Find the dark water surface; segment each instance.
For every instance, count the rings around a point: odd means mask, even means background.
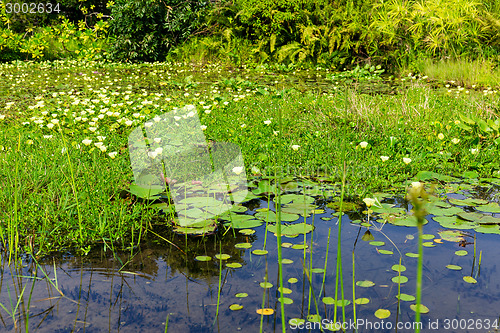
[[[8,264],[8,258],[2,257],[1,293],[0,302],[9,310],[15,306],[21,291],[25,288],[17,313],[17,330],[12,319],[2,308],[1,313],[0,331],[25,331],[27,307],[31,291],[29,329],[36,332],[164,332],[166,318],[169,313],[168,332],[259,332],[262,317],[255,311],[262,307],[275,309],[274,314],[263,318],[262,332],[281,332],[281,319],[279,305],[277,252],[276,237],[269,231],[267,237],[267,255],[254,255],[250,251],[263,248],[265,229],[264,225],[257,228],[254,235],[248,236],[230,231],[204,237],[188,238],[188,247],[184,236],[173,236],[168,238],[187,254],[187,259],[179,249],[163,241],[151,241],[140,249],[134,249],[135,256],[122,268],[130,256],[127,252],[114,257],[109,251],[94,252],[83,258],[70,256],[54,259],[46,259],[40,266],[52,280],[51,285],[39,267],[34,280],[35,264],[30,260],[21,269]],[[422,301],[431,311],[422,315],[423,332],[494,332],[487,328],[500,318],[499,236],[477,233],[476,253],[482,252],[481,265],[476,284],[464,283],[463,276],[477,274],[477,261],[473,272],[473,244],[462,246],[454,242],[435,243],[435,247],[424,248],[424,263]],[[356,286],[356,298],[364,297],[370,300],[368,304],[356,306],[356,315],[360,324],[358,332],[395,332],[396,320],[409,327],[413,324],[415,313],[410,308],[411,302],[401,302],[399,316],[397,309],[398,285],[390,280],[399,274],[390,268],[399,262],[399,250],[402,255],[402,264],[408,269],[402,274],[410,280],[401,285],[401,293],[415,295],[417,259],[406,256],[407,251],[417,253],[417,229],[386,224],[378,231],[381,226],[377,221],[370,230],[376,241],[384,241],[385,246],[376,247],[360,239],[366,230],[349,221],[366,216],[351,214],[343,217],[342,242],[343,278],[345,299],[352,300],[352,253],[355,242],[355,280],[371,280],[376,284],[368,288]],[[299,249],[283,248],[283,258],[292,259],[294,263],[283,265],[285,287],[293,291],[286,295],[294,302],[285,306],[286,322],[293,318],[307,318],[307,314],[316,314],[315,298],[320,316],[329,320],[334,319],[334,306],[322,303],[322,297],[335,297],[335,278],[337,239],[336,219],[325,221],[320,217],[331,217],[332,210],[319,203],[326,213],[308,217],[306,222],[315,224],[314,232],[307,235],[307,244],[312,245],[306,252]],[[311,273],[313,291],[311,295],[303,264],[317,268],[324,267],[329,228],[331,232],[325,287],[320,297],[323,273]],[[222,252],[232,255],[230,259],[222,262],[222,288],[220,299],[218,320],[214,322],[216,316],[219,276],[219,262],[213,256],[220,252],[219,241],[222,245]],[[428,216],[429,223],[424,226],[424,233],[437,236],[441,227]],[[389,310],[392,314],[382,321],[373,314],[380,308]],[[353,307],[351,303],[346,308],[346,322],[354,320]],[[297,244],[304,241],[304,235],[293,238],[283,237],[283,241]],[[210,255],[214,260],[207,262],[194,261],[196,255]],[[262,289],[258,283],[265,281],[266,269],[268,281],[274,285],[271,289]],[[237,249],[233,245],[247,241],[253,245],[251,249]],[[267,201],[255,199],[251,208],[267,207]],[[446,268],[449,263],[463,266],[462,271],[453,271]],[[237,269],[225,267],[228,262],[240,262],[243,266]],[[235,303],[243,305],[243,309],[233,312],[228,306]],[[453,252],[465,249],[469,253],[465,256],[457,256]],[[248,298],[236,298],[236,293],[248,293]],[[394,254],[381,254],[377,250],[391,250]],[[293,285],[287,281],[294,277],[299,281]],[[336,318],[343,318],[339,306]],[[401,332],[411,332],[414,328],[397,330]],[[299,331],[288,326],[287,332]],[[56,283],[63,296],[56,290]]]

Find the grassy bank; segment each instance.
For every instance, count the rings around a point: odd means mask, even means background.
[[[263,84],[263,71],[230,72],[215,66],[193,68],[179,64],[157,64],[128,65],[67,62],[12,65],[3,65],[0,98],[0,217],[3,244],[15,241],[18,245],[42,253],[69,248],[77,248],[84,253],[97,243],[112,249],[133,247],[139,243],[147,227],[158,221],[156,211],[138,204],[126,193],[132,180],[127,144],[128,135],[137,126],[171,110],[190,104],[196,105],[207,139],[236,143],[241,147],[248,173],[255,175],[274,174],[279,141],[278,110],[282,111],[282,169],[290,176],[323,176],[323,180],[341,182],[341,139],[334,133],[345,132],[347,143],[347,197],[355,198],[392,187],[424,170],[456,175],[473,170],[484,176],[498,175],[500,168],[498,160],[500,130],[498,94],[493,88],[485,92],[455,88],[431,89],[425,80],[414,79],[396,94],[385,95],[361,93],[356,83],[332,82],[328,90],[294,90],[289,87],[289,78],[277,74],[270,85]],[[233,80],[237,74],[242,80]]]

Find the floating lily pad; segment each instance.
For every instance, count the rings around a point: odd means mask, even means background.
[[[471,276],[465,276],[464,275],[463,280],[468,283],[473,284],[477,283],[477,280],[475,279]]]
[[[372,241],[368,244],[375,246],[384,246],[385,244],[385,242],[381,241]]]
[[[228,221],[224,223],[224,224],[233,228],[238,229],[243,229],[254,228],[259,226],[263,224],[262,220],[255,219],[253,216],[244,214],[237,214],[233,213],[229,218],[229,216],[225,216],[222,218]]]
[[[323,268],[312,268],[311,271],[313,273],[324,273],[325,271],[325,269]]]
[[[373,211],[377,213],[396,214],[400,214],[404,212],[405,210],[402,208],[395,207],[394,205],[385,203],[382,203],[380,207],[373,206],[371,207]]]
[[[355,300],[355,303],[359,305],[367,304],[371,301],[367,298],[359,298]]]
[[[379,309],[375,311],[375,316],[380,319],[384,319],[389,317],[391,313],[389,310],[383,309]]]
[[[465,250],[459,250],[454,253],[458,256],[465,256],[469,253]]]
[[[392,266],[391,269],[397,272],[402,272],[406,271],[406,267],[403,265],[396,264]]]
[[[209,256],[197,256],[194,258],[198,261],[209,261],[213,259]]]
[[[230,258],[231,256],[227,254],[216,254],[215,257],[220,260],[226,260]]]
[[[399,217],[389,218],[388,217],[387,222],[397,226],[417,227],[418,225],[418,221],[416,217],[411,215],[404,215]],[[424,225],[428,223],[428,222],[425,218],[423,222]]]
[[[388,255],[392,255],[393,253],[393,251],[385,250],[379,250],[377,251],[381,254]]]
[[[322,318],[320,315],[316,314],[312,314],[307,316],[307,320],[310,322],[319,322],[317,323],[321,322]]]
[[[298,282],[298,279],[296,278],[289,278],[288,281],[289,283],[293,284]]]
[[[268,282],[261,282],[260,285],[262,288],[267,289],[274,287],[272,286],[274,285]]]
[[[248,294],[246,293],[237,293],[235,296],[235,297],[240,298],[244,298],[248,297]]]
[[[455,230],[446,230],[442,231],[439,231],[438,234],[440,235],[441,239],[451,242],[459,242],[464,240],[462,232]]]
[[[391,279],[394,283],[402,284],[408,282],[408,278],[405,276],[396,276]]]
[[[255,249],[257,250],[253,250],[252,253],[256,255],[264,255],[268,254],[268,251],[267,250]]]
[[[332,305],[335,304],[335,299],[331,297],[325,297],[322,299],[323,303],[324,303],[328,305]]]
[[[488,202],[487,200],[470,198],[464,199],[449,198],[448,201],[452,204],[462,206],[474,206],[483,204],[487,204]]]
[[[308,245],[306,244],[296,244],[292,246],[292,250],[293,249],[303,250],[308,248]]]
[[[272,211],[267,211],[269,212],[262,212],[256,213],[254,217],[261,220],[269,222],[277,222],[277,215],[276,213]],[[281,221],[288,222],[292,222],[297,220],[301,217],[298,216],[300,215],[287,213],[282,211],[281,216]]]
[[[281,302],[283,300],[283,303],[286,304],[293,304],[293,300],[289,298],[285,297],[284,296],[281,300],[281,298],[277,298],[279,299],[277,300]]]
[[[425,314],[429,312],[428,306],[427,308],[426,306],[422,304],[421,303],[419,307],[420,313]],[[414,311],[416,312],[417,308],[417,305],[416,304],[412,304],[411,306],[410,304],[410,308]]]
[[[282,259],[282,264],[292,264],[294,261],[290,259]]]
[[[252,247],[252,244],[250,243],[237,243],[236,245],[235,243],[235,248],[248,249]]]
[[[397,294],[396,297],[397,299],[398,297],[401,301],[413,301],[415,300],[415,296],[410,295],[402,293],[398,296]]]
[[[281,203],[283,204],[287,204],[291,202],[310,204],[314,203],[316,199],[310,196],[306,196],[298,194],[287,194],[281,196]]]
[[[434,247],[437,246],[433,243],[435,242],[423,242],[422,246],[423,245],[425,247]]]
[[[251,235],[255,233],[256,231],[253,229],[243,229],[239,230],[239,233],[246,235]]]
[[[422,237],[422,239],[427,240],[429,240],[435,238],[435,236],[431,234],[423,234]]]
[[[243,309],[243,306],[239,304],[231,304],[229,307],[230,310],[237,311]]]
[[[238,263],[230,263],[226,264],[226,267],[233,268],[238,269],[236,268],[241,268],[242,266],[242,264]]]
[[[282,287],[278,288],[278,292],[279,291],[284,294],[291,294],[292,292],[292,290],[288,288],[285,287],[281,288]]]
[[[281,235],[284,236],[293,236],[302,234],[306,234],[312,231],[313,230],[313,226],[305,223],[296,223],[298,224],[282,225],[281,228]],[[268,227],[268,231],[272,232],[272,233],[276,234],[277,230],[277,226],[276,225],[272,225]]]
[[[460,229],[472,229],[478,227],[477,223],[475,223],[467,221],[460,219],[455,216],[450,217],[446,216],[441,216],[437,217],[432,218],[437,222],[443,227],[445,228]]]
[[[451,270],[462,270],[462,267],[457,265],[450,264],[445,266],[447,267],[445,268],[447,268]]]
[[[414,258],[418,258],[420,256],[418,255],[420,254],[414,253],[409,252],[405,254],[406,256]]]
[[[362,287],[371,287],[375,285],[375,283],[371,281],[367,280],[363,280],[361,281],[357,281],[356,284],[357,286]]]
[[[263,309],[258,309],[256,310],[257,314],[264,315],[272,315],[274,312],[275,311],[271,308],[265,308]]]
[[[283,244],[282,242],[282,247],[285,248],[289,248],[293,246],[293,244],[288,242],[284,242]]]

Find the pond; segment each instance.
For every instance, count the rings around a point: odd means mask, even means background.
[[[164,332],[168,328],[168,332],[281,332],[281,318],[279,298],[277,239],[273,232],[272,216],[275,207],[274,196],[261,196],[243,203],[236,215],[257,215],[257,227],[232,229],[221,226],[214,233],[203,236],[189,236],[176,234],[160,220],[142,246],[125,253],[113,253],[106,245],[84,257],[75,257],[70,254],[36,260],[30,256],[10,266],[6,256],[2,254],[1,296],[3,331],[24,331],[26,327],[37,332]],[[332,182],[314,186],[314,181],[296,178],[282,197],[284,217],[289,220],[300,201],[304,211],[297,220],[284,222],[282,232],[296,237],[282,237],[283,275],[287,331],[318,332],[332,322],[345,322],[347,332],[354,332],[352,322],[358,323],[358,332],[409,332],[415,329],[414,299],[417,273],[418,234],[408,213],[412,207],[403,197],[390,193],[373,195],[382,204],[373,207],[368,224],[367,208],[346,202],[347,213],[342,217],[341,240],[342,278],[345,315],[340,306],[335,307],[338,227],[338,186]],[[497,269],[499,223],[496,219],[500,211],[497,201],[499,179],[459,179],[431,173],[420,173],[416,178],[426,181],[426,190],[435,192],[427,204],[428,215],[424,230],[423,280],[422,303],[430,310],[421,317],[422,331],[495,332],[500,314],[500,278]],[[341,306],[341,286],[339,282],[338,302]],[[255,195],[260,186],[250,186]]]

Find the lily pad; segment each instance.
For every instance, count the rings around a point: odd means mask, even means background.
[[[439,231],[438,234],[440,235],[441,239],[451,242],[459,242],[464,240],[462,232],[455,230],[446,230],[442,231]]]
[[[446,265],[446,269],[447,268],[451,270],[462,270],[462,267],[461,266],[449,264],[450,265]]]
[[[235,248],[246,249],[248,249],[252,247],[252,244],[250,243],[237,243],[236,245],[235,243]]]
[[[402,272],[406,271],[406,267],[403,265],[396,264],[392,266],[391,269],[397,272]]]
[[[465,256],[469,253],[465,250],[459,250],[454,253],[458,256]]]
[[[406,256],[414,258],[418,258],[420,256],[418,255],[420,254],[414,253],[409,252],[405,254]]]
[[[385,242],[381,241],[372,241],[368,244],[375,246],[384,246],[385,244]]]
[[[226,264],[226,267],[233,268],[238,269],[236,268],[241,268],[242,266],[242,264],[238,263],[230,263]]]
[[[389,317],[391,313],[389,310],[385,309],[379,309],[375,311],[375,316],[380,319],[384,319]]]
[[[257,314],[264,315],[270,315],[274,314],[274,310],[271,308],[265,308],[263,309],[258,309],[256,310]]]
[[[465,276],[464,275],[463,280],[468,283],[473,284],[477,283],[477,280],[475,279],[471,276]]]
[[[335,299],[332,297],[325,297],[322,299],[323,303],[324,303],[328,305],[332,305],[335,304]]]
[[[237,311],[243,309],[243,306],[239,304],[231,304],[229,307],[230,310]]]
[[[235,297],[240,298],[244,298],[248,297],[248,294],[246,293],[237,293],[235,296]]]
[[[393,253],[393,251],[385,250],[379,250],[377,251],[381,254],[388,255],[392,255]]]
[[[143,185],[131,184],[130,187],[129,192],[134,195],[143,199],[153,199],[157,198],[158,194],[159,194],[165,191],[165,187],[161,185],[149,185],[151,186]]]
[[[255,249],[257,250],[253,250],[252,253],[256,255],[264,255],[268,254],[268,251],[267,250]]]
[[[289,298],[285,297],[281,298],[277,298],[279,299],[277,300],[281,302],[282,300],[284,304],[293,304],[293,300]]]
[[[281,235],[284,236],[294,236],[302,234],[306,234],[312,231],[313,230],[313,226],[305,223],[296,223],[298,224],[282,225],[281,228]],[[277,233],[277,226],[275,225],[270,225],[272,226],[268,226],[268,231],[269,231],[275,234]]]
[[[405,276],[396,276],[391,279],[394,283],[402,284],[408,282],[408,278]]]
[[[397,299],[398,297],[401,301],[413,301],[415,300],[415,296],[410,295],[402,293],[398,296],[397,294],[396,297]]]
[[[244,214],[240,214],[232,213],[230,217],[228,216],[224,216],[224,219],[228,221],[224,223],[224,224],[233,228],[238,229],[243,229],[254,228],[259,226],[263,224],[262,220],[255,219],[253,216]]]
[[[371,287],[375,285],[375,283],[371,281],[367,280],[363,280],[361,281],[357,281],[356,284],[357,286],[362,287]]]
[[[209,261],[213,259],[209,256],[197,256],[194,258],[198,261]]]
[[[282,264],[292,264],[294,261],[290,259],[282,259]]]
[[[269,212],[260,212],[256,213],[254,217],[264,221],[271,222],[277,222],[277,215],[276,213],[272,211],[267,211]],[[292,222],[297,220],[301,217],[298,216],[300,215],[283,212],[281,212],[281,221],[288,222]]]
[[[267,289],[274,287],[272,286],[274,285],[268,282],[261,282],[260,285],[262,288]]]
[[[220,260],[226,260],[230,258],[231,256],[227,254],[216,254],[215,257]]]
[[[421,304],[420,305],[419,307],[420,313],[425,314],[429,312],[429,310],[425,305]],[[416,312],[417,308],[417,305],[416,304],[412,304],[411,306],[410,304],[410,308],[414,311]]]
[[[355,303],[359,305],[367,304],[371,301],[367,298],[359,298],[355,300]]]
[[[316,199],[310,196],[306,196],[298,194],[287,194],[281,196],[281,203],[283,204],[287,204],[291,202],[310,204],[314,203]]]
[[[291,294],[292,292],[292,290],[288,288],[285,287],[281,288],[282,287],[278,288],[278,291],[284,294]]]

